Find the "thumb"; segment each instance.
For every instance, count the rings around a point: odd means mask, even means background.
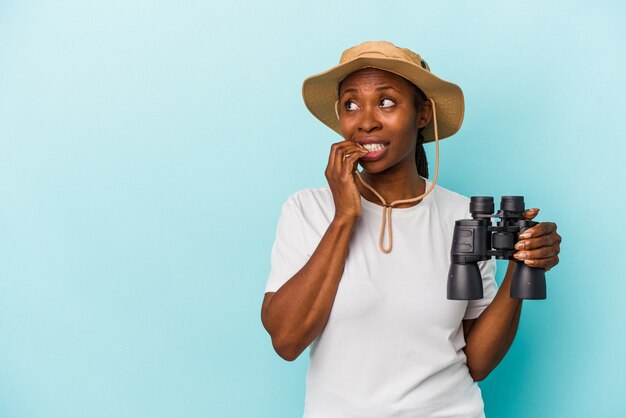
[[[539,209],[537,208],[532,208],[527,210],[523,213],[524,219],[531,220],[536,217],[539,212]]]

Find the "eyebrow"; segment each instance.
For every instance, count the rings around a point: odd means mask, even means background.
[[[382,86],[375,89],[377,91],[382,91],[390,89],[397,91],[399,91],[392,86],[385,85],[387,86]],[[341,95],[343,96],[345,94],[351,92],[357,92],[359,91],[355,88],[349,88],[345,90],[344,90]]]

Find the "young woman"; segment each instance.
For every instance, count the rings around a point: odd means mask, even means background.
[[[432,183],[428,178],[428,168],[422,143],[453,135],[461,127],[464,105],[460,88],[433,75],[425,61],[417,54],[386,42],[367,42],[345,51],[338,66],[304,81],[303,92],[306,105],[317,118],[343,136],[344,140],[332,145],[325,173],[330,187],[304,190],[292,195],[283,206],[272,255],[272,267],[262,308],[262,321],[279,356],[292,361],[311,345],[304,416],[310,418],[354,417],[483,417],[485,412],[477,381],[484,379],[504,357],[516,333],[522,302],[508,297],[514,261],[510,263],[500,290],[494,283],[495,262],[491,260],[480,263],[485,298],[475,301],[452,301],[445,297],[454,220],[469,218],[469,199],[436,185],[437,167]],[[557,265],[560,239],[554,223],[543,222],[523,233],[514,258],[531,266],[547,269]],[[538,208],[524,213],[529,220],[537,216]]]

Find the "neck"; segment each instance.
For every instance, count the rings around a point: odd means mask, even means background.
[[[425,193],[425,181],[418,175],[416,166],[414,162],[404,167],[395,167],[380,173],[369,173],[365,171],[361,172],[361,177],[383,197],[388,204],[398,200],[410,199]],[[377,204],[382,205],[382,203],[378,197],[357,180],[358,187],[362,196],[367,200]],[[418,202],[413,202],[396,205],[398,208],[415,206]]]

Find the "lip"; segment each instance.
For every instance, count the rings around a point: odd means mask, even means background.
[[[389,141],[384,139],[373,137],[363,137],[365,138],[360,138],[355,140],[355,142],[361,145],[370,144],[375,144],[373,143],[381,144],[387,146],[389,143]]]
[[[360,158],[361,161],[370,162],[379,160],[384,157],[388,149],[389,141],[380,138],[370,137],[365,137],[354,141],[360,145],[373,144],[380,144],[385,146],[381,150],[368,152],[367,154]]]
[[[384,148],[380,150],[370,152],[359,159],[362,161],[370,162],[379,160],[383,158],[387,151],[387,147]]]

